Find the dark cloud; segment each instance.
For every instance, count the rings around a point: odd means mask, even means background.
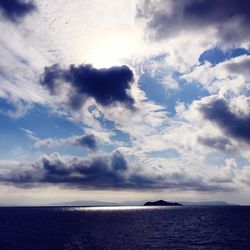
[[[80,147],[86,148],[85,147],[93,151],[97,150],[98,144],[98,142],[95,136],[93,135],[84,135],[82,136],[71,136],[71,137],[55,139],[51,138],[41,139],[35,138],[35,144],[34,144],[36,148],[45,148],[43,147],[51,148],[60,146],[64,145],[68,145]]]
[[[219,150],[224,151],[231,151],[233,150],[233,146],[231,142],[228,138],[222,137],[205,137],[199,136],[198,138],[198,142],[208,147]]]
[[[0,0],[0,9],[4,15],[5,17],[14,22],[16,22],[21,18],[34,11],[36,8],[35,4],[31,1],[15,0]]]
[[[136,186],[140,186],[140,183],[132,183],[126,174],[128,166],[126,161],[121,153],[117,151],[111,155],[100,155],[83,159],[76,157],[63,157],[57,153],[44,157],[39,161],[33,164],[30,171],[24,171],[18,175],[16,172],[10,174],[10,177],[5,179],[6,182],[11,182],[19,186],[27,186],[40,184],[60,184],[66,186],[72,186],[80,188],[93,188],[97,189],[102,188],[123,188]],[[143,182],[142,178],[141,182]]]
[[[84,103],[84,99],[91,97],[95,99],[97,103],[101,104],[103,106],[109,106],[118,103],[124,104],[127,108],[133,109],[134,100],[130,93],[131,85],[135,79],[132,70],[127,66],[119,66],[108,68],[97,69],[89,65],[81,65],[77,66],[73,65],[66,69],[62,69],[59,65],[53,65],[50,67],[46,67],[43,74],[40,83],[49,90],[51,95],[61,95],[62,82],[70,83],[70,90],[67,94],[68,100],[68,105],[75,110],[80,109]]]
[[[234,180],[230,177],[226,176],[214,176],[216,177],[210,178],[210,181],[217,183],[232,183],[233,181]]]
[[[95,150],[97,149],[97,144],[98,144],[96,139],[94,135],[83,135],[85,136],[81,136],[77,138],[75,138],[74,142],[72,144],[76,146],[85,147],[86,147],[94,151]]]
[[[73,187],[83,189],[134,189],[138,190],[142,189],[146,190],[167,189],[189,190],[208,191],[229,191],[233,188],[226,186],[213,184],[212,185],[204,181],[202,177],[192,177],[183,171],[175,172],[171,173],[151,174],[146,175],[137,169],[132,171],[128,166],[127,162],[123,155],[118,151],[117,151],[110,155],[97,155],[85,158],[61,156],[60,154],[56,153],[49,156],[45,156],[40,160],[28,166],[21,165],[9,172],[0,174],[0,181],[6,184],[15,185],[19,187],[28,188],[43,185],[59,185],[65,187]]]
[[[225,131],[227,135],[232,136],[235,138],[242,140],[248,143],[250,143],[250,116],[243,115],[243,114],[240,116],[232,112],[225,101],[221,99],[217,99],[207,104],[203,104],[200,108],[200,109],[203,114],[205,118],[213,122],[218,125],[221,129]]]
[[[250,2],[247,0],[241,0],[237,1],[233,0],[181,0],[183,1],[170,0],[156,4],[154,1],[149,0],[145,0],[142,5],[138,5],[138,17],[146,18],[149,30],[155,39],[160,39],[172,36],[184,31],[202,29],[211,25],[217,28],[218,34],[223,40],[227,42],[240,40],[244,40],[245,38],[249,38],[249,32],[248,32],[250,21]]]
[[[226,66],[227,68],[231,73],[242,74],[246,76],[250,76],[250,58],[246,57],[247,58],[243,58],[245,59],[239,62],[232,62],[227,64]]]
[[[127,163],[122,154],[118,151],[116,151],[113,155],[111,164],[113,169],[116,170],[127,170],[128,166],[127,167]]]

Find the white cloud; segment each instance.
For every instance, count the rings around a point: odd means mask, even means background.
[[[250,77],[247,71],[244,66],[249,60],[249,56],[243,55],[245,56],[240,56],[224,62],[220,63],[213,67],[208,61],[203,65],[199,65],[195,67],[191,72],[183,75],[182,78],[190,82],[195,82],[198,84],[200,84],[212,94],[218,94],[222,97],[226,97],[237,96],[246,92],[250,87],[248,78]]]

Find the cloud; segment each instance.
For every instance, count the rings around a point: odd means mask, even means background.
[[[4,98],[0,98],[0,101],[5,103],[7,105],[1,105],[4,106],[0,108],[0,114],[11,117],[13,119],[17,119],[24,116],[32,106],[33,105],[29,103],[21,100],[12,100],[11,101],[12,97],[9,97],[9,100],[5,101]]]
[[[58,153],[54,153],[48,156],[46,155],[36,162],[29,164],[21,163],[6,169],[0,172],[0,182],[11,185],[23,188],[31,188],[35,186],[48,185],[57,185],[65,187],[71,187],[82,189],[125,189],[138,190],[142,189],[147,190],[173,189],[184,190],[211,191],[231,191],[233,187],[208,183],[202,176],[192,176],[188,174],[182,169],[170,172],[147,173],[139,168],[130,168],[124,156],[118,150],[110,154],[103,154],[95,155],[83,158],[72,156],[62,156]]]
[[[188,73],[181,76],[181,78],[191,83],[199,84],[207,90],[212,94],[217,94],[221,97],[237,96],[242,95],[247,95],[250,89],[249,80],[248,80],[250,75],[248,71],[249,61],[249,55],[244,55],[225,61],[213,66],[209,62],[205,62],[204,64],[193,67],[192,71]]]
[[[62,94],[62,89],[63,85],[62,82],[69,84],[67,91],[68,106],[74,110],[79,110],[83,105],[86,99],[90,98],[94,98],[97,103],[103,106],[110,106],[119,103],[124,104],[128,109],[133,109],[134,100],[130,93],[132,83],[134,82],[134,76],[132,70],[127,66],[116,66],[109,68],[96,69],[90,65],[85,65],[83,64],[78,66],[72,65],[67,69],[62,69],[59,65],[55,64],[50,67],[45,67],[40,83],[48,89],[51,95],[56,96]]]
[[[22,18],[37,9],[35,5],[32,1],[14,0],[0,0],[0,9],[6,18],[13,22],[16,22]]]
[[[244,56],[246,57],[240,57],[243,59],[240,61],[232,61],[227,64],[226,65],[227,70],[232,73],[237,74],[241,74],[247,77],[247,79],[250,75],[249,69],[250,67],[250,57]]]
[[[29,169],[18,173],[13,171],[2,181],[11,183],[20,186],[24,186],[48,184],[55,184],[69,186],[73,186],[81,188],[92,188],[96,189],[101,188],[123,188],[135,186],[140,186],[140,183],[131,182],[126,175],[126,171],[129,169],[126,161],[121,153],[117,151],[110,155],[98,155],[94,157],[84,158],[62,156],[57,153],[47,156],[42,157],[40,161],[32,164]],[[140,179],[141,183],[145,181],[144,179]]]
[[[41,13],[39,8],[39,14],[32,16],[32,23],[29,19],[21,24],[9,22],[3,20],[4,17],[1,16],[0,28],[1,32],[0,43],[1,58],[0,63],[0,79],[1,83],[0,90],[0,98],[8,105],[2,105],[0,112],[15,118],[19,118],[25,115],[33,107],[33,104],[39,104],[43,105],[48,99],[48,96],[41,86],[37,85],[39,75],[42,71],[45,65],[48,65],[50,60],[48,49],[45,49],[45,38],[42,26],[37,23]],[[28,1],[19,1],[23,3],[28,3]],[[10,3],[15,2],[11,0],[7,2]],[[1,13],[1,7],[0,9],[0,15]]]
[[[248,143],[250,143],[250,133],[249,129],[250,125],[250,116],[248,115],[243,114],[241,115],[233,113],[230,109],[225,100],[221,99],[215,99],[217,100],[213,100],[206,104],[201,105],[200,110],[204,117],[210,121],[214,122],[217,125],[228,135],[240,140],[242,140]]]
[[[93,135],[85,135],[81,136],[73,136],[66,138],[55,139],[51,138],[41,139],[36,138],[35,146],[35,147],[40,149],[41,148],[47,147],[48,148],[58,147],[64,145],[68,145],[80,147],[87,148],[93,151],[97,150],[97,145],[98,143],[96,137]]]
[[[234,148],[230,140],[226,138],[222,137],[205,137],[199,136],[198,138],[198,142],[208,147],[219,150],[224,151],[230,151]]]
[[[97,148],[97,143],[96,139],[94,135],[84,135],[86,136],[82,136],[75,139],[72,145],[84,147],[87,147],[92,150],[96,150]]]
[[[250,166],[244,166],[242,169],[240,177],[240,180],[245,184],[249,186],[250,186]]]
[[[227,43],[238,41],[243,41],[249,38],[248,28],[250,23],[250,4],[248,0],[242,0],[238,1],[230,0],[188,0],[178,1],[170,0],[161,2],[152,0],[144,1],[138,5],[138,17],[146,19],[148,29],[154,39],[163,39],[177,35],[184,31],[186,32],[195,30],[198,31],[207,28],[213,28],[217,31],[217,36]]]
[[[35,141],[39,140],[35,132],[32,131],[28,129],[24,128],[20,128],[21,132],[22,130],[26,136],[30,139]]]

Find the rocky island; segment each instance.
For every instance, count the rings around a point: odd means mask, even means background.
[[[182,206],[182,204],[174,202],[175,203],[165,201],[163,200],[157,200],[159,201],[151,202],[147,202],[143,205],[146,206]]]

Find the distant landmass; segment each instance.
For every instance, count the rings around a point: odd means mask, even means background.
[[[187,205],[196,205],[211,206],[237,206],[237,204],[228,203],[224,201],[199,201],[195,202],[187,201],[181,201],[182,204]]]
[[[144,205],[149,202],[145,200],[135,201],[114,202],[105,201],[85,200],[78,200],[74,201],[70,201],[60,202],[48,204],[48,206],[139,206]],[[193,206],[237,206],[237,204],[234,204],[228,203],[224,201],[182,201],[174,202],[169,202],[163,201],[165,200],[159,200],[165,202],[166,202],[163,206],[171,206],[172,203],[173,204],[177,204]],[[169,205],[164,205],[167,203],[171,204]],[[155,201],[158,202],[160,201]]]
[[[173,202],[169,202],[162,200],[157,200],[159,201],[151,202],[147,202],[143,205],[146,206],[182,206],[182,204],[175,202],[171,203]]]

